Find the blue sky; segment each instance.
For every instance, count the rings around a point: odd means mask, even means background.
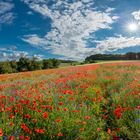
[[[124,53],[132,51],[136,52],[140,51],[140,0],[0,0],[0,60],[17,59],[22,56],[30,57],[35,56],[40,59],[47,58],[55,58],[77,60],[82,60],[86,57],[93,54],[102,53]]]

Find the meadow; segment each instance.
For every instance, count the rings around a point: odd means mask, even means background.
[[[140,138],[140,66],[140,62],[114,62],[116,63],[95,64],[78,66],[74,66],[56,69],[44,70],[39,71],[0,75],[0,139],[7,140],[139,140]]]

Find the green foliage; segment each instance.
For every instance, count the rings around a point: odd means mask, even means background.
[[[60,65],[61,61],[56,59],[50,59],[39,61],[38,60],[36,57],[34,57],[31,59],[24,57],[22,57],[18,60],[20,61],[12,61],[0,62],[0,74],[9,73],[14,73],[19,72],[30,71],[39,70],[43,69],[56,68]]]
[[[1,62],[0,65],[0,72],[1,74],[8,73],[12,73],[12,68],[9,62],[8,61],[6,62]]]
[[[37,58],[35,57],[33,57],[30,63],[30,70],[41,70],[42,68],[42,62],[41,61],[37,61]]]
[[[43,60],[43,69],[53,68],[57,68],[60,64],[60,61],[56,59],[50,59],[46,60]]]
[[[31,61],[27,58],[21,57],[17,63],[18,65],[18,71],[20,72],[27,71],[31,70]]]
[[[137,53],[131,52],[124,54],[98,54],[92,55],[86,58],[85,61],[86,62],[88,62],[96,60],[140,60],[140,52]]]
[[[52,61],[48,60],[43,60],[43,69],[53,68],[53,66]]]
[[[16,61],[10,61],[10,63],[12,70],[13,73],[16,73],[17,71],[18,66]]]

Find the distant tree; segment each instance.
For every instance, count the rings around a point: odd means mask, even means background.
[[[27,71],[31,71],[32,67],[31,69],[31,62],[28,58],[22,57],[21,57],[18,62],[17,65],[18,63],[18,71],[20,72]]]
[[[85,59],[84,64],[87,64],[90,63],[88,64],[92,63],[96,63],[96,61],[95,60],[91,60],[89,59],[90,60],[86,60]]]
[[[137,55],[137,60],[140,60],[140,52],[138,52]]]
[[[88,62],[92,60],[140,60],[140,53],[128,52],[130,53],[122,54],[98,54],[92,55],[86,58],[85,61]]]
[[[54,68],[56,68],[60,65],[60,61],[56,59],[51,59],[52,63]]]
[[[42,68],[44,69],[53,68],[53,64],[51,60],[49,59],[47,60],[43,60],[42,64],[43,62],[43,67]]]
[[[9,61],[5,62],[1,62],[0,65],[0,74],[11,73],[12,73],[12,68]]]
[[[38,62],[38,58],[34,57],[31,59],[31,65],[30,63],[31,67],[30,65],[30,70],[38,70],[42,69],[42,64],[39,60]]]
[[[127,60],[136,60],[137,58],[137,54],[132,52],[130,52],[125,55]]]
[[[12,67],[12,72],[14,73],[18,72],[18,66],[16,61],[10,61],[11,69]]]

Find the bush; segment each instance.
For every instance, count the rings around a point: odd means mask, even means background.
[[[18,60],[20,61],[11,61],[1,62],[0,65],[0,74],[9,73],[14,73],[18,72],[31,71],[45,69],[51,68],[55,68],[59,67],[61,61],[60,61],[56,59],[51,59],[39,61],[38,60],[36,57],[34,57],[31,59],[24,57],[22,57]]]
[[[0,73],[3,74],[8,73],[12,73],[12,68],[10,64],[10,62],[6,61],[8,62],[1,62],[0,65]]]

